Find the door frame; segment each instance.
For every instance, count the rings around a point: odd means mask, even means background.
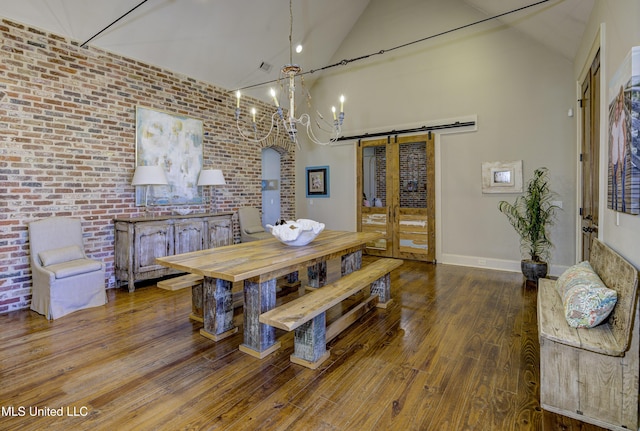
[[[595,36],[590,51],[586,57],[581,71],[576,82],[576,102],[575,111],[577,115],[576,128],[576,158],[579,159],[582,148],[582,115],[580,105],[582,90],[582,84],[588,75],[597,52],[600,51],[600,75],[599,138],[600,142],[599,155],[599,167],[598,218],[600,225],[597,234],[599,241],[604,239],[602,226],[604,222],[607,191],[607,162],[608,153],[607,128],[602,125],[608,124],[606,105],[606,98],[607,85],[603,85],[607,79],[605,64],[606,55],[605,24],[602,22]],[[578,262],[582,254],[582,219],[579,210],[575,214],[575,262]],[[576,165],[576,201],[578,210],[582,206],[582,168],[579,161]]]

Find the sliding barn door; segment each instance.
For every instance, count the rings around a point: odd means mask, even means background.
[[[434,157],[433,134],[428,134],[429,140],[427,136],[398,138],[393,145],[397,152],[394,156],[394,162],[398,163],[397,175],[399,179],[393,181],[393,201],[394,257],[427,261],[435,261],[435,234]]]
[[[363,196],[358,206],[358,230],[363,231],[370,231],[382,233],[384,238],[367,245],[367,253],[374,255],[428,261],[435,261],[435,229],[434,146],[433,135],[394,137],[359,142],[358,151],[358,188]]]
[[[393,256],[393,231],[391,222],[392,208],[390,197],[393,193],[392,182],[388,180],[388,143],[386,139],[359,142],[357,162],[358,167],[357,178],[357,187],[361,194],[361,199],[358,203],[357,219],[358,223],[358,231],[382,233],[384,237],[374,242],[367,244],[367,253],[372,255],[389,257]]]

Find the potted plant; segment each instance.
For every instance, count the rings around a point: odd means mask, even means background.
[[[521,269],[527,280],[537,282],[538,278],[546,276],[548,269],[547,261],[550,255],[550,250],[552,246],[548,233],[548,227],[553,224],[558,207],[551,202],[555,194],[549,189],[548,169],[543,167],[535,170],[532,178],[527,184],[524,194],[518,197],[513,204],[505,201],[500,201],[498,205],[499,210],[505,215],[520,237],[521,253],[529,257],[521,261]]]

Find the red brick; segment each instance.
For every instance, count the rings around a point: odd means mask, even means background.
[[[82,217],[87,253],[107,264],[107,282],[113,276],[113,217],[141,215],[143,209],[135,206],[134,188],[130,184],[135,164],[135,107],[144,106],[202,119],[204,123],[204,165],[223,168],[228,185],[216,191],[216,204],[221,211],[234,211],[243,205],[261,206],[261,145],[243,140],[236,130],[234,113],[235,97],[232,92],[137,60],[125,58],[91,47],[79,48],[66,38],[31,28],[6,20],[1,20],[0,29],[3,45],[0,51],[0,86],[5,94],[5,103],[0,105],[1,139],[8,143],[9,150],[0,163],[3,203],[0,215],[0,266],[2,273],[12,275],[0,281],[2,296],[0,313],[28,307],[31,299],[28,236],[27,226],[30,221],[51,216]],[[295,153],[284,153],[282,157],[282,218],[294,218]],[[267,104],[250,101],[264,112],[272,108]],[[208,211],[209,205],[191,206],[195,211]],[[171,213],[176,207],[168,206],[157,209],[163,213]],[[235,234],[238,241],[239,233],[236,226]]]

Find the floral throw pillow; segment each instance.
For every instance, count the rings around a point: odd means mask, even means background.
[[[556,281],[556,289],[562,298],[566,320],[571,327],[578,328],[592,328],[603,322],[607,318],[617,302],[617,292],[606,287],[600,278],[595,272],[588,261],[584,261],[567,269]]]
[[[567,269],[556,281],[556,288],[559,294],[563,299],[571,288],[578,286],[604,287],[604,284],[598,275],[597,275],[588,261],[583,261]]]
[[[603,287],[595,287],[577,286],[570,289],[563,299],[566,320],[569,326],[576,328],[592,328],[603,322],[609,315],[613,309],[617,301],[617,291]]]

